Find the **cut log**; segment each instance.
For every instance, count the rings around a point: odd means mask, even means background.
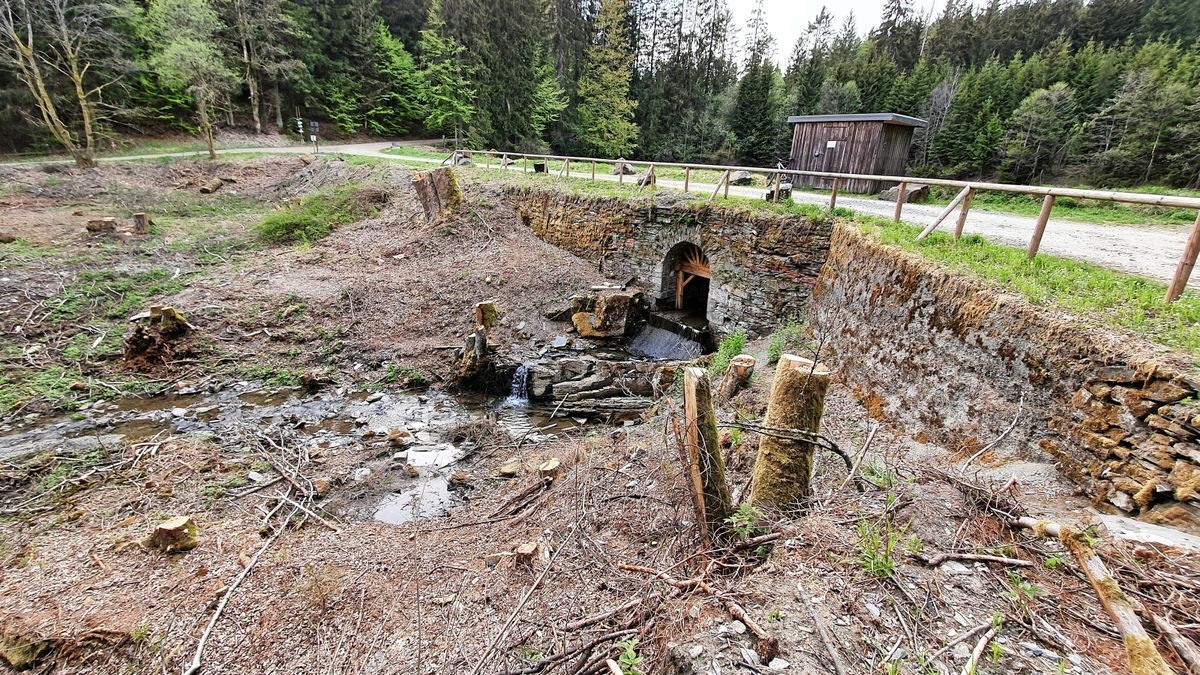
[[[198,531],[194,520],[188,516],[176,516],[160,523],[153,531],[145,542],[147,546],[169,553],[187,551],[195,548],[198,542]]]
[[[219,178],[212,178],[201,185],[199,192],[203,194],[210,194],[216,192],[224,185],[224,181]]]
[[[758,454],[754,465],[750,503],[761,508],[776,510],[788,510],[797,507],[800,501],[811,494],[811,474],[816,447],[813,443],[764,435],[760,441]],[[784,354],[778,363],[763,426],[779,429],[796,429],[816,434],[819,430],[825,396],[830,380],[830,371],[824,366],[794,355]]]
[[[103,217],[105,218],[94,219],[87,221],[86,228],[89,233],[94,235],[105,234],[111,234],[115,231],[116,219],[112,217]]]
[[[741,389],[747,385],[753,373],[756,363],[755,357],[747,354],[740,354],[731,359],[727,369],[718,388],[717,401],[722,402],[730,399]]]
[[[725,522],[732,510],[730,492],[725,479],[724,465],[719,445],[715,409],[712,398],[711,384],[704,368],[688,367],[684,373],[685,444],[688,459],[692,466],[683,468],[693,474],[699,473],[705,522],[709,533],[718,533],[728,529]]]
[[[132,214],[133,222],[133,233],[137,235],[144,235],[149,233],[149,228],[152,222],[147,214],[143,212],[140,212]]]

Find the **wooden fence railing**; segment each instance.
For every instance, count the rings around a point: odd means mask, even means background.
[[[529,159],[563,162],[557,177],[571,177],[571,163],[590,164],[590,179],[595,180],[596,164],[613,165],[621,163],[634,167],[646,167],[646,174],[656,177],[656,169],[666,167],[683,169],[683,191],[688,192],[691,186],[691,172],[695,170],[722,171],[710,200],[723,191],[725,198],[729,196],[730,177],[733,171],[745,171],[754,174],[766,174],[774,179],[773,201],[778,201],[780,181],[783,176],[805,176],[830,179],[831,183],[829,208],[835,208],[842,181],[859,179],[895,183],[899,185],[893,216],[894,221],[900,222],[908,186],[914,184],[953,187],[960,190],[938,217],[918,235],[918,239],[928,236],[957,208],[959,212],[953,236],[960,239],[975,194],[981,190],[1044,197],[1027,250],[1027,258],[1032,259],[1036,256],[1056,199],[1066,197],[1140,205],[1197,210],[1197,218],[1165,297],[1167,304],[1176,300],[1185,290],[1200,251],[1200,198],[1175,195],[1009,184],[899,176],[808,171],[778,168],[632,160],[477,150],[469,154],[485,156],[489,167],[492,156],[498,158],[505,169],[520,160],[525,171],[529,170]],[[618,182],[624,182],[625,173],[618,173]]]

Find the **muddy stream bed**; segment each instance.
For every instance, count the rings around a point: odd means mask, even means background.
[[[40,453],[78,455],[121,444],[155,443],[170,437],[201,437],[223,446],[245,446],[255,433],[276,436],[286,434],[307,451],[332,456],[348,454],[355,466],[345,478],[348,499],[343,510],[345,516],[394,523],[443,515],[463,501],[454,479],[458,464],[478,448],[456,431],[469,423],[489,418],[515,438],[534,439],[579,428],[590,421],[583,417],[550,419],[550,411],[527,404],[522,380],[519,392],[499,400],[478,396],[454,396],[438,391],[371,392],[333,388],[312,393],[300,388],[267,389],[250,382],[237,382],[215,391],[178,393],[145,398],[125,398],[98,402],[87,410],[57,418],[26,418],[0,427],[0,459],[15,459]],[[252,470],[247,473],[248,487],[270,480],[263,474]]]

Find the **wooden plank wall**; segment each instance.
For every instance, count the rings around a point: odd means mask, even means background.
[[[902,175],[906,164],[913,131],[912,127],[868,121],[864,122],[832,122],[800,123],[794,125],[790,168],[798,170],[868,174]],[[856,179],[843,181],[842,187],[845,191],[865,194],[878,192],[884,187],[880,181]],[[831,188],[832,179],[806,176],[795,176],[794,184],[804,187]],[[826,149],[826,140],[839,140],[839,148],[832,153]],[[822,156],[813,156],[819,150]]]

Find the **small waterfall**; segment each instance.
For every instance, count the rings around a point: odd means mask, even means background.
[[[628,351],[636,355],[655,360],[677,360],[684,361],[694,359],[703,353],[702,345],[698,342],[657,326],[648,325],[629,343]]]
[[[527,406],[528,402],[528,368],[522,363],[514,372],[509,395],[503,402],[503,407],[510,408],[523,408]]]

